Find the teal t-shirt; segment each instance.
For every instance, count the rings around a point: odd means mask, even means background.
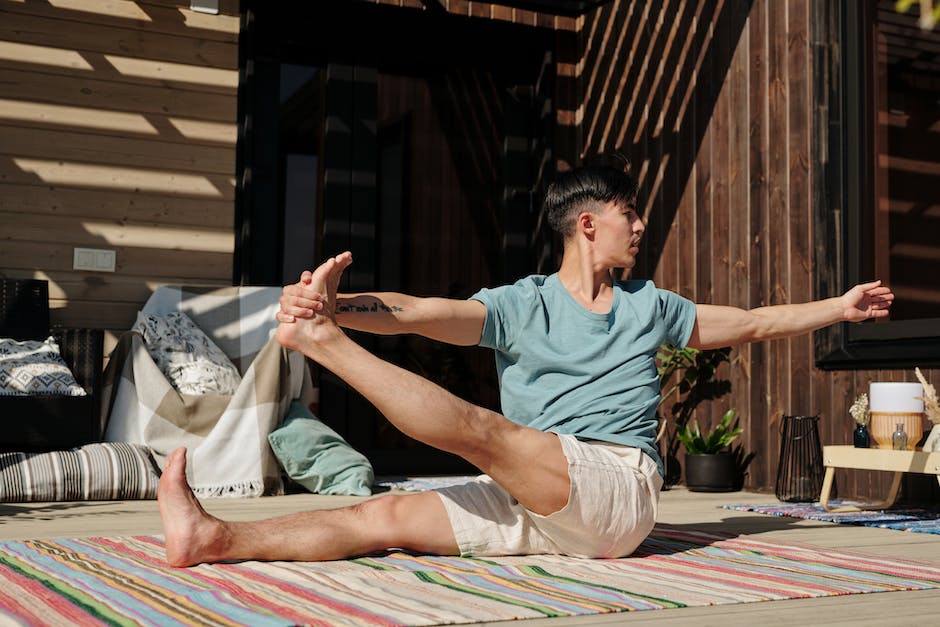
[[[482,290],[470,298],[484,303],[487,313],[480,345],[495,349],[503,414],[512,421],[546,431],[574,435],[583,440],[597,440],[641,448],[664,471],[655,442],[660,388],[655,358],[659,345],[686,346],[695,321],[695,304],[679,295],[656,287],[651,281],[615,281],[611,311],[605,314],[592,313],[578,303],[555,275],[532,275],[511,285]]]

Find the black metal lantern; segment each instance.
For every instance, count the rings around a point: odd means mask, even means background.
[[[818,416],[797,416],[783,416],[779,464],[775,487],[775,495],[779,500],[787,502],[813,502],[817,500],[821,490],[824,474],[824,467],[818,429]]]

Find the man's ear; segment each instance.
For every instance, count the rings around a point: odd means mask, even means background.
[[[584,233],[589,237],[593,238],[595,230],[595,216],[591,213],[587,211],[582,211],[577,217],[577,226],[579,231]]]

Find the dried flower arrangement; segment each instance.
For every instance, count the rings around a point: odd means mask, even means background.
[[[869,402],[867,393],[863,393],[858,396],[850,407],[849,412],[857,424],[867,426],[870,420]]]
[[[922,385],[924,390],[924,396],[919,399],[924,401],[925,415],[932,424],[940,424],[940,404],[935,387],[929,383],[919,369],[915,367],[915,373]]]

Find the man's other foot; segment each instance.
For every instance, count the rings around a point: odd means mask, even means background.
[[[206,512],[196,498],[189,486],[186,477],[186,449],[181,447],[173,451],[169,457],[158,486],[158,504],[164,530],[167,562],[173,567],[182,567],[224,559],[223,550],[226,536],[224,523]]]

